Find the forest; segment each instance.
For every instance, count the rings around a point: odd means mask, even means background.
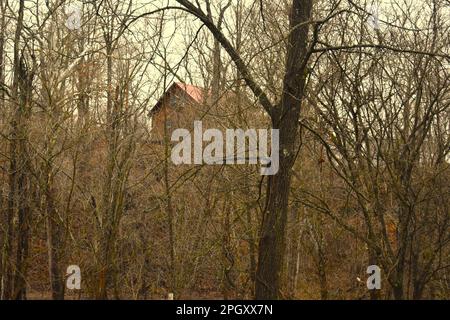
[[[158,299],[371,300],[450,299],[450,0],[0,0],[0,300],[143,300]]]

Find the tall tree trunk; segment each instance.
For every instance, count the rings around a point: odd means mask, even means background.
[[[4,0],[0,0],[0,120],[0,130],[1,130],[3,122],[6,116],[4,87],[5,83],[5,75],[4,54],[4,50],[6,19],[5,11]],[[7,226],[7,211],[3,209],[3,195],[0,190],[0,211],[0,224],[3,226]],[[0,274],[3,275],[3,250],[5,242],[7,238],[3,232],[0,236]],[[1,293],[3,290],[2,280],[0,276],[0,299],[1,297]]]
[[[247,231],[247,235],[249,247],[249,276],[252,286],[252,290],[251,294],[254,295],[255,278],[256,272],[256,265],[257,267],[256,258],[256,245],[255,240],[252,229],[252,210],[249,204],[246,204],[246,210],[245,208],[246,213]]]
[[[169,268],[170,272],[170,280],[169,291],[175,295],[177,292],[177,268],[175,252],[175,240],[174,217],[174,212],[172,203],[172,199],[171,188],[169,178],[169,162],[170,156],[169,151],[170,145],[168,128],[167,127],[167,108],[164,108],[164,176],[164,189],[166,201],[166,205],[167,221],[169,236],[169,252],[170,264]]]
[[[228,196],[226,196],[224,200],[223,212],[223,225],[222,246],[222,250],[223,262],[222,266],[223,270],[222,287],[224,301],[233,297],[235,286],[234,268],[235,260],[234,251],[232,241],[232,233],[231,226],[230,213],[232,210],[231,206],[229,202]],[[230,196],[233,197],[232,193]]]
[[[20,40],[23,27],[24,7],[24,0],[20,0],[16,29],[14,39],[14,53],[13,66],[14,70],[11,96],[12,100],[9,154],[10,154],[9,175],[9,195],[6,222],[6,238],[4,243],[3,258],[2,290],[1,299],[24,298],[25,294],[25,290],[22,281],[25,276],[25,260],[28,249],[28,228],[27,221],[29,213],[25,203],[21,203],[22,197],[18,200],[19,195],[26,196],[26,190],[24,190],[26,184],[25,177],[26,166],[24,162],[26,156],[24,153],[24,116],[26,99],[23,89],[26,76],[20,55]],[[15,212],[19,212],[18,227],[19,234],[17,235],[18,247],[15,265],[13,267],[13,248],[12,244],[14,235],[13,228],[13,223]],[[18,281],[18,290],[13,289],[13,271]]]
[[[30,200],[31,189],[28,172],[29,164],[26,148],[26,142],[21,139],[19,149],[19,155],[22,157],[19,159],[20,167],[18,174],[17,189],[18,194],[17,195],[18,202],[16,206],[18,207],[17,245],[16,258],[16,267],[14,281],[14,294],[13,298],[17,300],[22,300],[26,299],[26,284],[27,264],[27,260],[29,248],[29,238],[31,213]],[[21,130],[23,138],[24,130]]]
[[[27,129],[30,112],[30,104],[32,92],[33,78],[33,74],[29,71],[25,65],[23,57],[19,59],[18,77],[19,83],[18,105],[16,111],[17,127],[19,140],[16,146],[18,150],[17,156],[17,180],[16,189],[17,193],[15,197],[17,203],[15,204],[18,214],[16,264],[15,268],[14,289],[14,299],[26,299],[26,285],[27,263],[29,243],[31,218],[31,198],[29,195],[33,193],[30,170],[31,170],[31,163],[27,146],[28,142],[28,134]]]
[[[288,242],[287,249],[288,251],[286,255],[287,259],[286,264],[286,271],[287,275],[286,280],[286,285],[288,292],[288,297],[295,298],[296,291],[297,285],[297,276],[298,274],[297,263],[299,248],[298,249],[299,239],[299,229],[298,225],[299,219],[299,209],[298,205],[294,204],[290,211],[288,219],[288,232],[287,236]]]
[[[328,286],[326,268],[326,261],[325,256],[323,250],[323,248],[319,247],[322,245],[319,245],[318,258],[318,273],[320,285],[320,290],[321,300],[327,300],[328,298]]]
[[[102,213],[102,218],[99,254],[99,278],[96,296],[99,299],[108,299],[107,289],[111,280],[115,286],[114,295],[116,299],[119,299],[119,292],[117,289],[118,278],[116,258],[117,247],[117,236],[124,209],[124,202],[125,190],[130,170],[130,159],[134,150],[133,133],[128,131],[130,125],[126,119],[125,111],[128,110],[128,100],[129,88],[128,83],[130,75],[126,73],[123,84],[117,79],[115,94],[113,94],[112,85],[112,80],[113,64],[112,55],[113,51],[111,43],[106,38],[107,48],[107,80],[108,84],[107,105],[107,136],[108,146],[107,153],[106,176],[104,182],[101,211]],[[129,138],[125,138],[126,134]]]
[[[60,266],[63,247],[62,249],[63,237],[63,229],[59,220],[53,197],[54,192],[52,189],[52,181],[46,181],[45,190],[45,203],[47,235],[48,259],[50,283],[51,283],[52,299],[55,300],[64,300],[64,277]],[[49,171],[47,175],[48,177],[51,173]]]
[[[256,282],[256,299],[280,299],[280,281],[285,249],[285,233],[291,177],[291,171],[297,152],[297,138],[299,123],[300,110],[303,97],[306,75],[308,25],[298,26],[310,19],[312,8],[312,0],[293,0],[290,16],[290,31],[283,94],[281,104],[271,115],[273,129],[280,129],[280,149],[279,170],[277,174],[268,177],[267,194],[267,207],[263,215]]]
[[[190,11],[204,23],[230,56],[242,77],[271,118],[273,129],[279,129],[280,147],[279,172],[275,175],[269,176],[267,186],[267,204],[263,214],[258,255],[258,265],[256,275],[255,295],[257,299],[276,299],[280,297],[280,280],[285,248],[285,229],[287,217],[288,202],[291,178],[291,170],[297,154],[297,136],[299,125],[299,118],[306,77],[306,66],[309,55],[307,47],[307,41],[309,26],[308,22],[311,16],[313,0],[293,0],[290,17],[290,30],[288,42],[286,68],[283,88],[282,101],[278,107],[274,107],[267,95],[253,78],[249,69],[235,49],[213,21],[198,7],[188,0],[175,0]]]
[[[4,49],[5,39],[6,17],[6,9],[7,0],[0,0],[0,115],[3,119],[5,111],[5,94],[4,90],[5,80],[5,68]]]
[[[113,69],[112,56],[112,45],[110,41],[110,35],[105,35],[106,46],[107,72],[107,116],[106,125],[108,145],[107,161],[106,176],[103,190],[101,210],[102,212],[101,231],[99,252],[100,256],[99,260],[100,264],[96,297],[98,299],[107,299],[107,289],[110,276],[111,262],[114,238],[114,223],[115,225],[114,209],[111,204],[114,174],[116,151],[117,144],[116,137],[116,124],[114,119],[112,85],[112,73]]]

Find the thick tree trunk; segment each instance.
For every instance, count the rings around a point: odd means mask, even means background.
[[[306,75],[308,25],[298,26],[310,19],[312,8],[312,0],[293,0],[290,17],[290,31],[283,94],[281,104],[271,115],[273,128],[280,130],[279,172],[275,175],[269,176],[267,190],[267,207],[263,215],[259,253],[259,258],[256,279],[256,299],[280,299],[280,280],[285,248],[285,230],[287,217],[289,193],[291,180],[291,170],[297,154],[297,139],[301,102],[302,102]]]
[[[31,216],[31,207],[29,194],[32,194],[32,189],[30,173],[31,167],[31,163],[28,151],[28,129],[27,129],[30,110],[30,104],[32,89],[33,76],[26,68],[22,57],[19,61],[19,67],[14,71],[18,73],[18,82],[19,90],[17,96],[17,104],[15,114],[15,129],[18,131],[14,134],[18,139],[14,147],[17,151],[15,160],[17,168],[16,174],[15,189],[16,193],[13,198],[15,202],[14,207],[18,214],[16,257],[14,283],[14,299],[26,299],[26,285],[27,263],[30,232]]]
[[[176,0],[182,5],[192,12],[205,24],[232,59],[245,82],[271,117],[273,129],[280,129],[280,151],[279,170],[277,174],[269,177],[267,187],[267,205],[263,213],[258,265],[256,275],[255,295],[257,299],[275,299],[280,297],[280,273],[282,269],[285,245],[285,231],[291,175],[291,171],[297,152],[296,138],[299,125],[300,106],[303,99],[303,94],[306,76],[306,68],[308,57],[307,41],[309,26],[308,22],[311,15],[313,0],[293,0],[290,17],[290,31],[288,43],[286,70],[284,81],[282,100],[278,107],[274,107],[265,93],[253,78],[249,69],[236,50],[217,26],[201,9],[188,0]]]
[[[289,172],[292,166],[290,159],[285,156],[280,154],[280,168],[277,175],[270,176],[267,189],[268,195],[268,201],[267,208],[263,217],[260,243],[259,243],[258,266],[256,276],[256,283],[255,294],[257,299],[279,299],[280,279],[284,257],[285,245],[285,229],[287,217],[288,199],[291,176]]]
[[[20,0],[17,22],[14,39],[14,58],[13,63],[14,71],[12,89],[12,95],[10,139],[9,152],[10,156],[9,171],[9,195],[7,213],[6,237],[4,245],[2,267],[3,271],[2,278],[2,288],[1,299],[8,299],[14,298],[19,299],[24,299],[26,295],[25,287],[26,267],[26,260],[28,253],[28,244],[29,238],[28,233],[29,225],[30,211],[25,198],[27,194],[28,164],[26,150],[26,132],[25,117],[28,94],[31,84],[24,66],[23,61],[20,57],[20,40],[23,27],[24,9],[24,0]],[[13,246],[12,246],[14,234],[13,227],[14,216],[17,211],[19,215],[18,220],[17,249],[16,260],[13,268]],[[13,278],[15,278],[15,284],[13,287]]]

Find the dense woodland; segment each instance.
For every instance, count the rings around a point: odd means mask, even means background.
[[[449,0],[405,0],[383,1],[353,0],[107,0],[0,0],[0,299],[164,299],[172,292],[175,298],[262,299],[450,299],[450,4]],[[280,169],[275,176],[261,176],[259,165],[175,165],[170,161],[172,124],[164,126],[162,139],[156,139],[152,125],[153,106],[174,81],[202,87],[208,98],[194,113],[216,128],[274,128],[280,131]],[[381,290],[367,290],[367,266],[376,264],[381,270]],[[66,287],[68,265],[81,267],[81,289],[72,291]]]

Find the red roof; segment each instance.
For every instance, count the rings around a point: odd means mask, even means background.
[[[175,82],[175,86],[176,85],[182,90],[186,93],[194,100],[198,103],[202,102],[204,98],[204,89],[200,87],[179,82]]]
[[[160,98],[158,101],[150,111],[150,115],[151,114],[157,111],[161,107],[164,97],[169,94],[173,91],[175,91],[178,89],[182,91],[195,102],[198,103],[202,103],[204,100],[204,95],[205,89],[201,87],[196,86],[187,84],[180,82],[174,82],[164,93]]]

